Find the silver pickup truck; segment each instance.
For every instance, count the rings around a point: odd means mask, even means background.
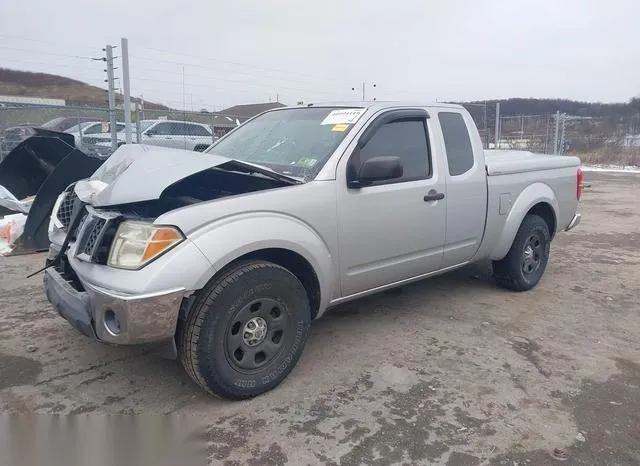
[[[355,105],[341,104],[283,108],[262,113],[225,136],[203,153],[138,145],[122,146],[91,178],[72,185],[58,198],[50,224],[51,247],[44,276],[46,295],[60,315],[83,334],[109,344],[124,345],[154,343],[180,359],[189,375],[209,393],[232,399],[250,398],[278,386],[297,363],[307,340],[310,322],[337,304],[446,272],[480,260],[492,260],[496,283],[514,291],[526,291],[537,285],[547,266],[551,242],[556,233],[576,227],[581,217],[576,212],[581,193],[582,175],[579,158],[514,152],[485,152],[471,116],[460,106],[378,103]]]

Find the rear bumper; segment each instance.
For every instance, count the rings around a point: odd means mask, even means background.
[[[183,289],[169,290],[141,295],[131,295],[103,289],[93,285],[85,284],[86,291],[76,290],[53,266],[45,270],[44,283],[47,298],[61,316],[67,320],[73,327],[81,333],[96,340],[112,344],[125,345],[152,343],[167,341],[174,337],[180,307],[185,293]]]
[[[568,231],[574,228],[580,224],[581,218],[581,214],[577,213],[576,213],[569,224],[565,229],[565,231]]]

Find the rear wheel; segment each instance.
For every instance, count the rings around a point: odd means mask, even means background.
[[[524,218],[508,253],[502,260],[493,262],[494,277],[500,286],[515,291],[524,291],[529,290],[536,286],[544,274],[548,262],[550,247],[550,236],[549,229],[545,221],[537,215],[529,214]]]
[[[188,318],[178,329],[178,343],[180,358],[188,374],[203,388],[211,394],[230,399],[244,399],[259,395],[274,388],[284,380],[300,358],[307,338],[310,322],[310,306],[304,287],[291,272],[275,264],[261,261],[252,261],[239,264],[217,278],[204,289]]]

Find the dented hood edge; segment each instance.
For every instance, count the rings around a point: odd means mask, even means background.
[[[74,190],[83,200],[97,207],[124,204],[158,199],[167,187],[191,175],[212,168],[249,173],[257,173],[290,185],[302,183],[298,179],[282,175],[264,167],[209,153],[203,153],[183,150],[133,144],[121,146],[88,180],[79,181]]]

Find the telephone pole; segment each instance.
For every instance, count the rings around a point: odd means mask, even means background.
[[[366,99],[366,83],[364,82],[362,82],[362,101],[364,102]],[[377,87],[375,83],[371,85],[373,86],[371,87],[375,88]],[[352,91],[355,91],[355,87],[352,87]],[[373,100],[376,100],[376,98],[373,98]]]
[[[126,144],[132,144],[131,112],[130,89],[129,67],[128,46],[128,42],[127,38],[122,38],[121,41],[122,65],[122,73],[124,97],[123,108],[124,108],[125,130],[125,138]]]
[[[107,74],[108,92],[109,116],[111,135],[111,147],[114,152],[117,148],[117,135],[116,120],[115,89],[114,65],[113,60],[114,60],[113,53],[113,46],[107,44],[105,49],[106,53]]]
[[[495,138],[494,136],[495,145],[494,149],[499,149],[500,129],[500,102],[496,102],[496,108],[495,129]]]

